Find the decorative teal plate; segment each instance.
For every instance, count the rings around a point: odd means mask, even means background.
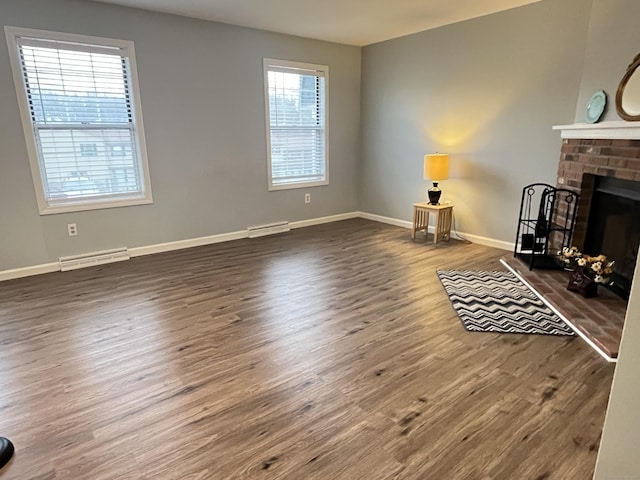
[[[586,114],[586,121],[592,124],[598,122],[604,111],[606,105],[607,99],[606,94],[603,90],[599,90],[593,94],[587,105]]]

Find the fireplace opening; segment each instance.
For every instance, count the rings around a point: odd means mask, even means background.
[[[596,177],[584,244],[584,251],[591,255],[605,254],[610,260],[615,260],[614,272],[612,276],[613,284],[610,288],[624,299],[628,299],[629,295],[640,244],[640,182],[619,179],[611,177]]]

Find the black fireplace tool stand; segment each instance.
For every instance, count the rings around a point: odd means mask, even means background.
[[[564,247],[569,247],[572,239],[579,197],[577,193],[567,189],[560,189],[544,183],[534,183],[523,188],[518,221],[514,252],[514,256],[520,258],[528,265],[530,270],[534,268],[549,269],[563,268],[557,257],[557,252]]]

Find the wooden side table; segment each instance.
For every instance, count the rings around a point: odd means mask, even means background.
[[[425,241],[428,234],[429,220],[430,213],[435,214],[434,233],[434,244],[437,244],[439,239],[445,238],[450,241],[450,233],[451,229],[453,205],[432,205],[427,202],[422,202],[418,203],[414,203],[412,237],[415,241],[416,232],[425,230]]]

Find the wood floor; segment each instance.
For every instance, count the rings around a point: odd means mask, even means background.
[[[578,338],[471,333],[464,331],[435,274],[437,268],[503,269],[497,261],[505,252],[460,242],[433,244],[411,241],[409,230],[358,219],[296,230],[282,235],[232,242],[145,257],[107,266],[0,283],[0,435],[10,437],[17,447],[14,459],[0,474],[1,480],[104,479],[283,479],[586,480],[592,477],[613,369]]]

